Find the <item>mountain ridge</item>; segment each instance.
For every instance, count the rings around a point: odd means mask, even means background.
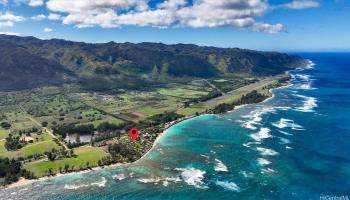
[[[123,43],[110,42],[106,43],[89,43],[68,41],[60,39],[41,40],[34,37],[25,37],[0,35],[0,45],[2,49],[0,53],[0,62],[2,66],[3,76],[13,77],[17,75],[9,73],[16,63],[20,62],[21,69],[25,71],[24,60],[3,60],[4,55],[15,47],[22,48],[27,62],[36,61],[43,71],[52,71],[56,78],[52,81],[39,78],[49,74],[30,74],[30,79],[23,78],[0,88],[5,89],[22,89],[45,85],[60,84],[64,83],[68,80],[74,80],[84,87],[88,85],[90,89],[101,89],[100,87],[94,88],[93,84],[105,86],[104,90],[116,88],[139,88],[139,81],[143,86],[167,79],[158,77],[179,78],[185,77],[202,78],[209,78],[218,77],[227,74],[247,74],[251,76],[266,76],[278,74],[305,64],[303,59],[294,55],[283,53],[258,51],[235,48],[223,48],[203,46],[199,46],[192,44],[175,44],[171,45],[146,42],[136,44],[127,42]],[[21,82],[33,82],[28,85]],[[38,69],[32,68],[33,72]],[[17,86],[12,88],[12,84]]]

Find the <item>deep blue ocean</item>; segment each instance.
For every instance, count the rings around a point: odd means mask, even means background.
[[[168,129],[154,149],[142,159],[130,165],[103,169],[92,172],[57,177],[12,189],[0,190],[0,199],[61,199],[69,200],[82,199],[120,199],[131,200],[136,199],[173,200],[199,199],[201,200],[212,199],[320,199],[324,197],[350,197],[350,53],[302,53],[302,57],[312,60],[316,64],[306,69],[290,71],[294,78],[290,86],[273,90],[274,97],[260,104],[245,106],[224,115],[205,115],[182,122]]]

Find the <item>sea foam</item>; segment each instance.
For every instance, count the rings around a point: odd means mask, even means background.
[[[260,129],[260,131],[254,134],[249,135],[255,140],[255,141],[260,142],[265,139],[272,137],[270,134],[270,129],[268,128],[264,128],[264,127]]]
[[[122,180],[126,178],[127,177],[123,174],[116,174],[118,175],[114,175],[112,178],[116,180]]]
[[[203,189],[208,188],[203,182],[204,176],[206,173],[207,172],[198,169],[192,168],[175,168],[175,170],[180,171],[181,171],[181,177],[185,183],[186,182],[189,185],[194,186],[194,187]]]
[[[268,156],[274,156],[279,154],[279,153],[271,149],[264,148],[260,147],[255,148],[263,155]]]
[[[294,95],[296,96],[303,99],[303,106],[298,107],[295,109],[296,111],[305,112],[314,112],[314,107],[315,109],[318,105],[317,104],[317,99],[315,97],[311,97],[300,95]]]
[[[277,122],[276,123],[272,123],[272,125],[280,129],[288,128],[297,129],[302,129],[304,128],[300,125],[294,122],[294,120],[282,118]]]
[[[240,190],[240,189],[237,184],[233,182],[223,181],[216,181],[215,184],[219,186],[220,186],[226,190],[239,192]]]
[[[271,164],[272,163],[268,160],[263,158],[258,158],[257,160],[260,166],[263,166]]]
[[[255,130],[257,129],[256,125],[259,125],[262,120],[262,115],[263,115],[270,112],[274,112],[276,110],[272,107],[262,107],[264,108],[259,108],[253,111],[252,111],[247,115],[243,115],[242,118],[248,120],[238,120],[238,122],[240,122],[242,127],[253,130]]]
[[[94,186],[100,187],[104,187],[107,182],[106,178],[104,177],[103,176],[101,181],[93,182],[89,184],[66,184],[64,187],[65,189],[74,190],[87,187]]]
[[[216,163],[215,167],[214,168],[215,171],[220,172],[227,172],[228,170],[227,166],[224,165],[223,162],[218,159],[215,159]]]

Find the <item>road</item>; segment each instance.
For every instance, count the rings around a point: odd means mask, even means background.
[[[63,142],[55,135],[54,135],[52,130],[46,127],[43,127],[41,123],[36,120],[32,117],[24,110],[22,106],[19,106],[19,108],[20,108],[22,112],[26,113],[27,116],[25,117],[27,118],[37,125],[42,128],[42,130],[49,134],[51,137],[57,139],[61,145],[62,146],[66,149],[64,150],[69,150],[68,146]]]

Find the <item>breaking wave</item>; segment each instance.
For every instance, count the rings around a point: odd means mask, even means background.
[[[279,153],[271,149],[264,148],[260,147],[255,148],[262,154],[260,155],[270,156],[274,156],[279,154]]]
[[[305,112],[314,112],[314,107],[315,109],[318,105],[317,104],[317,99],[315,97],[311,97],[300,95],[294,95],[296,96],[302,99],[303,99],[303,106],[302,106],[295,108],[296,111]]]
[[[223,181],[216,181],[215,184],[219,186],[220,186],[226,190],[239,192],[240,190],[240,189],[237,184],[233,182]]]
[[[189,185],[193,186],[197,188],[203,189],[208,188],[203,182],[204,176],[206,173],[207,172],[198,169],[192,168],[175,168],[175,170],[180,171],[181,171],[181,177],[185,183],[186,182]]]
[[[106,178],[104,177],[102,177],[102,180],[97,182],[95,182],[88,184],[67,184],[63,187],[66,189],[70,190],[74,190],[87,187],[95,186],[100,187],[104,187],[107,182]]]
[[[215,159],[216,163],[215,167],[214,168],[215,171],[220,172],[227,172],[228,170],[227,166],[223,164],[223,162],[218,159]]]
[[[260,131],[254,134],[249,135],[255,140],[255,141],[260,142],[264,139],[266,139],[272,137],[270,134],[270,129],[268,128],[264,128],[264,127],[260,129]]]

